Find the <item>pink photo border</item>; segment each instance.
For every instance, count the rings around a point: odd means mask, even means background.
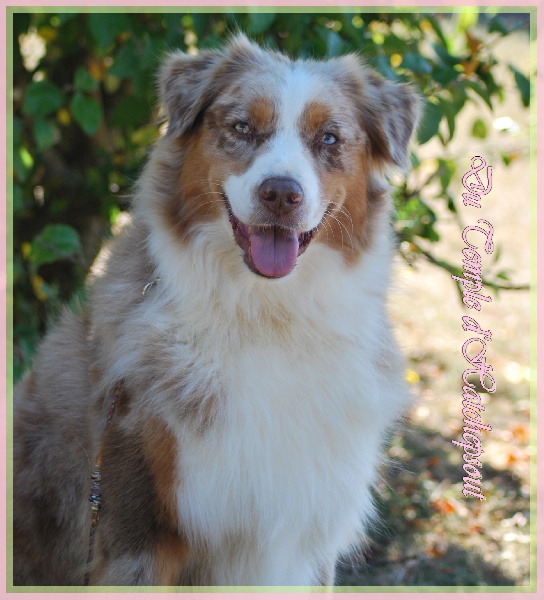
[[[544,199],[544,176],[537,178],[537,173],[544,174],[544,78],[538,70],[538,75],[535,79],[536,93],[533,97],[533,115],[532,156],[537,156],[532,169],[532,213],[535,220],[532,239],[537,241],[533,250],[532,291],[533,296],[531,350],[532,394],[536,394],[535,378],[544,377],[544,361],[537,362],[537,347],[544,339],[544,318],[536,319],[535,315],[542,317],[544,306],[544,273],[539,285],[536,271],[544,262],[544,237],[538,242],[536,233],[544,228],[544,211],[536,211],[537,198]],[[10,423],[8,396],[10,392],[6,363],[9,356],[6,343],[0,347],[0,377],[5,384],[0,398],[6,418],[0,427],[0,447],[7,448],[6,460],[0,461],[0,538],[3,543],[0,547],[0,598],[7,598],[23,593],[25,598],[47,598],[52,593],[61,593],[68,599],[82,597],[112,600],[120,593],[125,597],[141,600],[156,598],[163,592],[160,588],[152,591],[95,591],[75,592],[52,588],[51,592],[37,591],[14,592],[7,591],[8,582],[6,565],[9,540],[7,501],[9,491],[7,487],[8,462],[12,453],[7,446]],[[0,81],[5,81],[7,90],[1,97],[0,127],[6,132],[4,144],[0,148],[1,157],[0,178],[3,192],[0,196],[0,236],[4,242],[0,247],[0,312],[2,316],[1,334],[8,342],[8,292],[8,243],[11,224],[6,221],[9,214],[7,203],[8,186],[7,159],[7,113],[11,82],[8,82],[7,43],[8,9],[21,7],[52,8],[51,4],[38,0],[31,2],[24,0],[2,1],[0,24],[6,42],[0,50]],[[464,597],[476,594],[483,600],[497,596],[535,599],[544,597],[544,567],[543,552],[536,551],[536,590],[528,592],[520,591],[483,592],[466,590],[443,592],[439,588],[410,592],[392,592],[387,588],[382,591],[364,592],[364,597],[370,600],[377,598],[384,600],[400,593],[407,598],[417,600],[423,592],[431,594],[433,598],[443,599],[454,593]],[[246,7],[265,8],[297,6],[302,7],[315,7],[316,11],[329,7],[362,7],[362,0],[302,0],[250,1],[200,0],[196,1],[163,0],[159,3],[166,8],[199,7]],[[544,0],[511,1],[469,0],[461,4],[479,7],[498,7],[535,8],[536,32],[544,31]],[[150,4],[144,0],[118,0],[112,4],[103,1],[81,0],[59,0],[54,3],[55,8],[110,9],[116,7],[145,8]],[[536,519],[536,543],[544,544],[544,477],[538,486],[537,468],[535,463],[532,473],[532,492],[537,498],[532,514]],[[365,0],[364,7],[409,7],[415,10],[433,7],[444,8],[456,6],[453,1],[435,0],[421,0],[416,6],[408,0]],[[243,596],[248,599],[265,597],[274,600],[288,596],[301,599],[311,596],[311,592],[243,592]],[[231,592],[226,590],[212,593],[203,592],[182,594],[189,599],[207,600],[219,593],[224,600],[232,600],[241,596],[242,592]],[[532,430],[532,454],[536,463],[537,450],[536,437],[544,438],[544,419],[540,418]],[[544,63],[544,40],[537,36],[535,61],[541,68]],[[360,592],[339,592],[347,600],[354,600],[360,597]],[[537,406],[533,396],[533,406]]]

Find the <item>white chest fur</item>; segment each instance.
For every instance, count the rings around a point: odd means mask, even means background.
[[[235,357],[227,357],[223,362],[225,387],[217,424],[204,434],[180,428],[179,460],[181,481],[178,496],[182,526],[218,550],[231,543],[243,557],[234,554],[234,559],[249,570],[239,580],[262,584],[307,584],[312,581],[308,568],[329,560],[353,541],[361,522],[372,511],[368,487],[373,481],[381,437],[386,420],[377,404],[378,382],[366,373],[361,355],[348,348],[334,356],[322,345],[305,354],[276,347],[250,346]],[[237,571],[228,563],[217,576],[232,577]],[[216,568],[227,559],[223,555],[221,561],[213,561]],[[286,573],[292,573],[293,581],[285,582]]]
[[[210,580],[217,585],[309,585],[315,582],[319,564],[329,564],[355,540],[363,522],[373,515],[370,488],[374,482],[384,432],[394,421],[405,401],[400,365],[383,310],[384,262],[375,256],[344,274],[337,253],[315,244],[300,258],[301,269],[284,283],[260,281],[255,285],[255,276],[227,252],[221,261],[207,259],[213,252],[194,243],[192,252],[178,253],[169,264],[163,261],[162,283],[154,293],[157,299],[141,316],[162,342],[171,369],[182,374],[183,385],[176,389],[180,400],[160,408],[177,438],[179,483],[177,497],[181,529],[197,544],[205,540],[211,566]],[[179,416],[179,407],[194,394],[214,401],[214,416],[208,427],[196,428]],[[143,364],[132,360],[127,346],[122,363]],[[311,271],[314,263],[325,274],[321,278]],[[151,390],[149,397],[158,400],[157,390]],[[222,241],[217,231],[209,239]],[[333,285],[326,277],[335,272]],[[193,273],[190,281],[182,274]]]

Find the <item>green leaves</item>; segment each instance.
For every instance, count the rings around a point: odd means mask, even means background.
[[[453,177],[457,171],[457,164],[455,160],[449,159],[443,159],[441,158],[437,160],[438,168],[436,172],[440,181],[441,189],[441,193],[444,194],[446,193],[451,182]]]
[[[380,55],[372,62],[372,66],[377,70],[384,76],[389,79],[394,80],[400,79],[393,69],[391,65],[390,58],[384,55]]]
[[[81,253],[81,247],[78,233],[71,226],[65,225],[48,225],[42,231],[31,243],[29,259],[35,268],[45,264],[51,263],[61,260],[78,258]]]
[[[466,86],[473,91],[479,96],[483,99],[490,109],[493,110],[492,100],[491,95],[488,89],[480,81],[468,80],[467,79]]]
[[[80,92],[76,92],[74,95],[70,104],[70,110],[75,120],[82,128],[90,136],[95,134],[99,126],[102,119],[102,109],[100,105],[96,100],[85,95]]]
[[[510,63],[509,68],[514,75],[515,81],[519,91],[521,100],[524,107],[528,107],[530,103],[531,91],[531,87],[530,80],[511,64]]]
[[[509,31],[503,20],[500,15],[496,15],[489,21],[488,29],[489,33],[493,33],[497,32],[501,34],[502,36],[507,35]]]
[[[424,238],[432,242],[439,241],[439,236],[435,228],[435,224],[437,220],[435,212],[418,196],[411,196],[407,198],[400,195],[401,202],[397,201],[397,215],[396,230],[402,241],[411,241],[416,237]]]
[[[271,26],[274,21],[276,17],[276,13],[251,12],[248,16],[248,32],[254,35],[262,34]]]
[[[139,64],[139,57],[134,43],[129,40],[119,51],[116,56],[112,66],[109,70],[109,74],[121,78],[134,76],[138,72]]]
[[[143,126],[148,124],[150,112],[152,107],[150,100],[142,97],[130,95],[122,98],[111,113],[111,121],[113,125],[124,127]]]
[[[404,56],[400,67],[407,69],[411,71],[416,74],[428,74],[432,72],[432,67],[428,60],[425,59],[421,54],[412,52],[407,52]]]
[[[442,112],[439,105],[429,100],[426,102],[417,134],[417,142],[422,145],[426,143],[437,134],[442,117]]]
[[[123,13],[91,13],[88,17],[88,24],[91,33],[100,50],[103,52],[109,48],[116,40],[119,35],[126,31],[130,31],[131,26],[131,22],[128,16]]]
[[[53,123],[49,120],[38,118],[34,121],[33,132],[37,147],[40,152],[42,152],[54,144],[61,138],[58,130]]]
[[[83,67],[79,67],[75,72],[74,81],[74,87],[76,91],[85,92],[93,92],[98,89],[99,84],[97,80],[91,75],[87,69]]]
[[[342,51],[344,44],[343,40],[337,32],[329,29],[330,30],[326,30],[324,37],[326,44],[326,57],[331,58],[340,55]]]
[[[47,81],[40,81],[29,84],[23,103],[23,110],[34,118],[33,130],[38,149],[42,152],[58,140],[58,131],[52,122],[44,119],[62,107],[64,103],[64,93],[54,84]],[[93,135],[97,130],[102,118],[102,109],[98,102],[82,93],[84,91],[94,91],[99,84],[83,69],[77,69],[74,80],[74,88],[77,90],[70,101],[70,110],[75,120],[88,135]]]
[[[54,84],[48,81],[34,81],[29,84],[23,102],[23,108],[24,112],[38,118],[47,116],[59,109],[64,104],[64,96],[60,88]]]
[[[472,128],[471,135],[476,138],[485,139],[488,135],[486,123],[482,119],[478,118],[474,121]]]

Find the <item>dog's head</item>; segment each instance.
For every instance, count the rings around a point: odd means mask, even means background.
[[[245,262],[254,273],[269,278],[280,278],[291,272],[301,254],[313,243],[324,243],[342,252],[347,262],[354,261],[366,249],[372,234],[372,222],[385,190],[381,176],[388,165],[406,166],[409,141],[418,117],[418,99],[409,87],[384,80],[351,55],[323,62],[307,60],[292,61],[280,54],[262,49],[239,35],[223,50],[204,51],[195,57],[175,52],[164,62],[159,79],[161,100],[168,120],[167,140],[174,155],[179,148],[179,173],[163,212],[177,236],[184,237],[193,223],[221,218],[232,227],[232,240],[242,249]]]

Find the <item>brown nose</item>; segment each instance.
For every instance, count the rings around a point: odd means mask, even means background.
[[[303,202],[303,190],[300,184],[296,181],[292,179],[281,177],[273,177],[267,179],[262,182],[258,189],[259,199],[264,206],[273,213],[278,216],[286,214],[298,207]]]

